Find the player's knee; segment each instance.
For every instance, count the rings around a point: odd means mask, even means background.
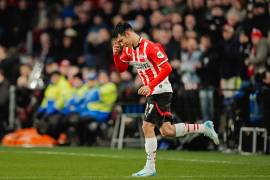
[[[154,130],[154,126],[152,124],[148,123],[143,123],[142,128],[144,132],[145,133],[150,132]]]
[[[165,127],[160,128],[160,132],[163,137],[174,137],[175,135],[171,127],[167,126],[163,126]]]

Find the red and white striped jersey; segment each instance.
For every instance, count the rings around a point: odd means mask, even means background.
[[[124,48],[120,57],[120,60],[124,62],[134,66],[136,68],[139,75],[144,85],[147,85],[156,78],[160,70],[160,66],[164,63],[168,61],[167,55],[166,55],[161,46],[141,37],[139,43],[139,44],[135,49],[130,47],[126,47]],[[158,94],[166,92],[172,92],[172,88],[170,83],[168,79],[168,77],[167,77],[155,87],[151,94]]]

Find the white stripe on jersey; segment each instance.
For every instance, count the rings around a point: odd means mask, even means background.
[[[157,73],[152,63],[148,60],[146,52],[146,47],[147,49],[148,43],[146,42],[144,42],[144,47],[143,51],[145,60],[148,62],[151,67],[151,70],[154,76],[155,79],[157,77]]]
[[[146,80],[147,84],[151,83],[150,82],[149,78],[146,72],[144,71],[146,70],[140,70],[140,72],[142,72]],[[140,47],[136,48],[136,50],[138,62],[140,62],[139,53],[139,48]],[[144,44],[145,44],[145,43],[144,42]]]

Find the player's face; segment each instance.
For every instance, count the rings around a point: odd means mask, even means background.
[[[119,33],[117,40],[121,46],[122,47],[130,47],[132,45],[131,42],[130,37],[127,35],[120,35]]]

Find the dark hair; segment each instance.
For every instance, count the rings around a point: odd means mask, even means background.
[[[117,38],[118,34],[122,35],[128,30],[133,30],[131,25],[125,22],[122,22],[118,23],[115,27],[113,31],[113,38]]]
[[[83,76],[81,72],[79,72],[73,76],[76,78],[83,79]]]

